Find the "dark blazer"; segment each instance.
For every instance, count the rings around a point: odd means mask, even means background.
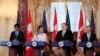
[[[58,32],[56,37],[56,41],[69,41],[73,42],[73,36],[72,31],[67,29],[63,37],[62,34],[62,30]],[[71,56],[71,47],[63,47],[64,51],[65,49],[67,53],[64,55]]]
[[[97,38],[95,33],[91,32],[91,35],[89,40],[88,40],[87,33],[84,33],[82,36],[82,40],[81,41],[83,42],[86,41],[84,42],[89,41],[92,42],[97,41]],[[84,47],[84,51],[89,50],[94,50],[94,47],[88,48],[89,47]]]
[[[18,36],[16,38],[15,31],[13,31],[10,36],[10,41],[13,41],[15,39],[21,42],[24,42],[25,41],[25,37],[23,32],[19,31]]]
[[[64,41],[68,40],[69,41],[73,41],[73,35],[71,30],[66,30],[66,31],[63,38],[62,34],[62,30],[58,32],[56,37],[56,41]]]
[[[13,46],[9,48],[16,48],[17,50],[17,52],[18,56],[23,56],[23,53],[24,49],[23,45],[25,41],[25,37],[23,32],[19,31],[18,35],[17,36],[16,38],[15,31],[13,31],[12,33],[11,31],[10,40],[11,41],[12,41],[16,39],[16,40],[20,41],[20,46]]]
[[[97,41],[96,34],[91,32],[91,35],[89,41],[92,42]],[[87,33],[84,33],[82,36],[82,41],[88,41]]]

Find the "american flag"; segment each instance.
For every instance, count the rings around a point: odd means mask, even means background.
[[[45,10],[43,13],[43,22],[42,22],[44,33],[47,33],[47,26],[46,15]]]
[[[20,14],[18,10],[17,15],[17,24],[21,25],[20,24]]]
[[[66,20],[66,24],[68,25],[68,29],[71,29],[70,24],[69,12],[67,8]]]
[[[93,9],[91,12],[91,16],[90,25],[92,32],[95,32],[95,27],[94,20]]]
[[[91,16],[90,25],[92,32],[95,32],[95,28],[94,19],[93,9],[91,12]],[[96,48],[94,48],[94,52],[93,55],[95,56],[96,54]]]

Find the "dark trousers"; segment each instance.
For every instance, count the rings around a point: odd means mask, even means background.
[[[94,48],[94,47],[89,48],[85,47],[84,48],[84,52],[85,56],[93,56]]]
[[[9,56],[13,55],[11,56],[18,56],[16,55],[21,56],[23,56],[23,52],[24,48],[22,46],[19,46],[15,47],[10,47],[10,49]]]
[[[71,47],[66,47],[65,49],[64,47],[65,55],[67,56],[71,56]]]
[[[85,50],[85,56],[95,56],[93,54],[93,50]]]
[[[18,56],[23,56],[23,47],[21,46],[17,47],[16,46]]]
[[[77,51],[76,45],[77,41],[73,41],[74,44],[72,50],[73,55],[75,55]]]

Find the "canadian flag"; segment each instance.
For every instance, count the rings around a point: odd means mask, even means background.
[[[80,42],[82,37],[83,32],[84,34],[84,28],[83,30],[84,26],[83,15],[82,8],[80,11],[80,16],[78,29],[78,35],[77,42]]]
[[[52,36],[52,40],[55,41],[57,33],[57,13],[55,8],[54,19],[54,26],[53,24],[54,27]]]
[[[80,15],[79,22],[78,31],[77,44],[81,41],[82,37],[83,32],[84,34],[84,30],[83,27],[84,29],[84,25],[83,14],[82,9],[80,9]],[[83,51],[83,48],[80,49]]]
[[[31,18],[32,20],[31,16],[30,11],[29,9],[28,16],[28,21],[27,28],[26,41],[31,41],[32,39],[33,34],[32,33],[32,23]],[[26,56],[32,56],[33,51],[31,47],[26,47]]]

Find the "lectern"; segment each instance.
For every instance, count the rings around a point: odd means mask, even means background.
[[[17,41],[11,41],[13,42],[7,41],[0,41],[0,45],[3,46],[10,48],[9,49],[9,56],[16,56],[17,55],[16,50],[16,49],[10,47],[16,47],[21,45],[21,42]],[[42,50],[46,44],[46,42],[37,42],[27,41],[29,42],[25,42],[24,45],[24,46],[28,47],[28,46],[32,47],[35,54],[36,54],[35,50],[36,52],[36,49]],[[50,43],[52,47],[68,47],[69,45],[69,47],[73,45],[73,43],[68,41],[66,42],[54,42]],[[41,56],[40,53],[37,55]]]
[[[61,41],[59,42],[53,42],[51,43],[52,47],[70,47],[74,44],[72,42],[68,41],[63,41],[65,42]]]
[[[57,49],[53,48],[57,51],[54,51],[54,55],[57,56],[66,56],[65,53],[67,51],[62,48],[70,47],[74,44],[73,43],[69,41],[61,41],[59,42],[52,42],[51,45],[53,47],[57,47]]]
[[[100,42],[80,42],[79,45],[81,47],[85,47],[89,48],[94,47],[100,47]],[[85,55],[88,56],[93,56],[92,53],[93,55],[93,51],[91,50],[87,50]]]
[[[40,42],[42,41],[38,42],[33,42],[29,41],[31,42],[26,42],[25,45],[26,47],[31,46],[33,50],[33,51],[32,55],[35,56],[42,56],[41,51],[42,49],[43,51],[43,49],[46,44],[46,42]]]
[[[14,42],[6,41],[0,41],[0,44],[1,46],[5,46],[9,48],[9,56],[17,56],[17,50],[15,48],[11,48],[11,47],[15,47],[20,45],[20,42],[18,41],[12,41]]]
[[[16,47],[20,45],[21,43],[18,41],[11,41],[13,42],[7,41],[0,41],[0,45],[3,46],[5,46],[9,48],[9,56],[16,56],[17,55],[16,50],[17,49],[11,48],[9,47]],[[25,42],[24,46],[27,46],[25,47],[30,46],[34,49],[37,48],[41,50],[46,44],[45,42],[35,42],[29,41],[31,42]],[[36,53],[36,52],[35,51],[35,53]]]

